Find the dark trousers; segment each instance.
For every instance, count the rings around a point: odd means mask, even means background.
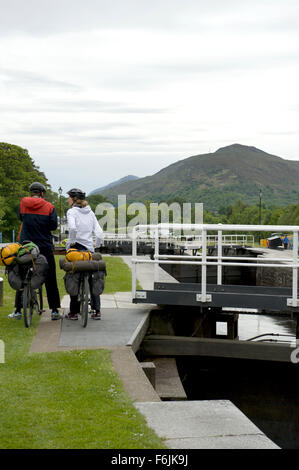
[[[53,310],[60,308],[60,297],[58,288],[57,283],[55,258],[53,252],[48,250],[40,249],[40,253],[46,257],[48,264],[49,268],[47,277],[45,283],[49,308]]]
[[[48,268],[49,266],[47,277],[45,283],[46,290],[48,303],[51,310],[55,310],[60,308],[60,297],[57,284],[56,271],[56,267],[54,255],[52,251],[47,250],[40,248],[40,253],[46,257],[48,264]],[[15,307],[19,312],[22,307],[22,301],[21,292],[17,290],[15,300]]]
[[[70,296],[70,312],[74,314],[75,313],[79,313],[80,311],[80,303],[78,300],[78,296]],[[95,295],[91,294],[90,296],[91,300],[91,309],[96,311],[100,311],[100,295]],[[89,281],[90,290],[90,294],[91,293],[92,286],[91,288],[91,282]]]

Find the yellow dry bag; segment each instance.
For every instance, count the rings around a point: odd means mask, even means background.
[[[88,251],[81,251],[74,248],[69,248],[71,249],[67,250],[65,259],[69,262],[81,261],[85,261],[92,260],[92,253]]]
[[[21,245],[18,243],[10,243],[1,249],[0,256],[0,265],[4,265],[6,266],[11,265],[15,258]]]

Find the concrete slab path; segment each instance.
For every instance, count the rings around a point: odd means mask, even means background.
[[[71,346],[87,348],[91,347],[108,348],[126,346],[140,322],[144,320],[148,315],[148,311],[144,309],[114,308],[106,308],[101,309],[102,317],[100,321],[89,320],[86,328],[82,328],[80,320],[76,321],[63,320],[58,345],[71,347]]]
[[[205,400],[201,401],[187,401],[148,403],[136,403],[135,406],[146,418],[148,426],[152,428],[160,437],[166,439],[165,443],[168,448],[179,449],[278,449],[280,448],[269,439],[236,407],[229,400],[214,400],[208,401]]]
[[[247,248],[248,250],[258,254],[259,259],[260,258],[270,258],[285,259],[291,261],[292,261],[293,255],[293,250],[276,249],[262,248]]]

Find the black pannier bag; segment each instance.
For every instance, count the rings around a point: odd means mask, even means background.
[[[19,290],[23,287],[23,271],[22,266],[14,263],[12,265],[8,266],[7,265],[6,271],[9,284],[12,289]]]
[[[41,254],[39,254],[33,263],[33,273],[31,279],[31,285],[33,289],[38,289],[45,283],[48,272],[49,269],[47,260],[45,256]]]
[[[34,290],[40,288],[45,281],[48,271],[48,263],[44,255],[39,254],[32,264],[33,271],[31,279],[31,286]],[[9,284],[13,289],[18,290],[23,289],[23,282],[25,278],[28,268],[28,263],[25,265],[17,263],[13,263],[13,264],[7,267],[6,270]]]
[[[66,272],[65,276],[64,277],[65,288],[69,295],[72,296],[76,296],[80,293],[79,292],[80,272],[76,272],[74,273],[70,272]]]
[[[90,286],[92,295],[101,295],[104,289],[104,282],[105,272],[103,271],[94,271],[90,276]]]

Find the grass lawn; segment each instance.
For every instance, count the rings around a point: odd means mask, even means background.
[[[108,350],[76,351],[36,354],[29,353],[31,343],[38,327],[39,317],[35,316],[31,329],[26,329],[22,320],[11,320],[6,317],[13,309],[14,292],[9,286],[4,275],[4,304],[0,309],[0,338],[5,344],[5,363],[0,365],[0,449],[89,449],[93,448],[104,449],[164,449],[163,441],[147,426],[144,418],[135,408],[132,401],[123,388],[122,384],[113,368]],[[111,292],[130,289],[130,278],[125,280],[127,267],[120,259],[106,257],[108,274],[105,291]],[[64,273],[58,267],[57,274],[60,292],[64,295],[63,277]]]

